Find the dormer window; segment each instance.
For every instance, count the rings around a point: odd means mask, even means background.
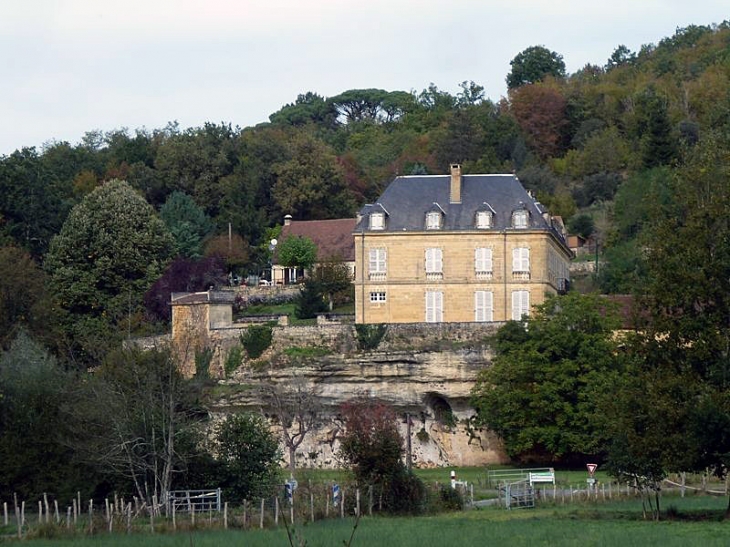
[[[437,230],[443,227],[444,210],[438,205],[435,201],[432,206],[426,211],[426,221],[425,226],[427,230]]]
[[[426,228],[431,230],[440,229],[441,225],[442,217],[440,213],[436,211],[433,211],[426,214]]]
[[[376,212],[371,214],[369,218],[369,228],[372,230],[384,230],[385,226],[385,217],[384,213],[380,212]]]
[[[478,211],[476,214],[476,229],[487,229],[492,227],[492,211]]]
[[[513,212],[512,217],[512,227],[519,229],[524,229],[528,228],[529,212],[525,209],[520,209]]]

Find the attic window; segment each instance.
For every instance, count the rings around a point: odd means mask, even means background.
[[[379,213],[372,213],[369,220],[370,224],[369,226],[371,230],[383,230],[384,228],[385,221],[383,213],[377,212]]]
[[[491,211],[478,211],[476,214],[476,229],[487,229],[492,227],[492,215]]]
[[[436,230],[441,228],[442,220],[442,214],[437,211],[431,211],[426,214],[426,230]]]
[[[527,210],[523,209],[520,209],[513,212],[512,217],[512,227],[519,229],[526,229],[528,226],[528,222],[529,214]]]

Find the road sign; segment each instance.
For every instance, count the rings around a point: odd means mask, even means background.
[[[586,466],[591,477],[592,476],[593,476],[598,466],[597,464],[591,463],[587,463]]]

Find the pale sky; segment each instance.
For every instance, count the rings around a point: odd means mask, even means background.
[[[349,89],[374,88],[420,92],[432,82],[440,89],[456,93],[461,82],[471,80],[483,86],[488,97],[495,101],[507,93],[505,81],[511,58],[529,46],[542,45],[562,55],[570,74],[588,63],[603,65],[619,43],[637,52],[643,44],[654,43],[691,24],[708,25],[730,19],[727,0],[215,0],[0,0],[0,156],[55,140],[77,144],[87,131],[143,128],[158,129],[175,120],[183,128],[200,126],[207,121],[245,127],[268,121],[268,116],[309,90],[329,98]]]

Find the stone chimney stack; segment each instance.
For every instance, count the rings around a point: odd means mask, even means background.
[[[291,223],[293,217],[289,214],[286,214],[284,218],[284,226],[289,226]]]
[[[458,164],[451,164],[450,169],[451,174],[450,191],[450,203],[455,204],[461,204],[461,166]]]

